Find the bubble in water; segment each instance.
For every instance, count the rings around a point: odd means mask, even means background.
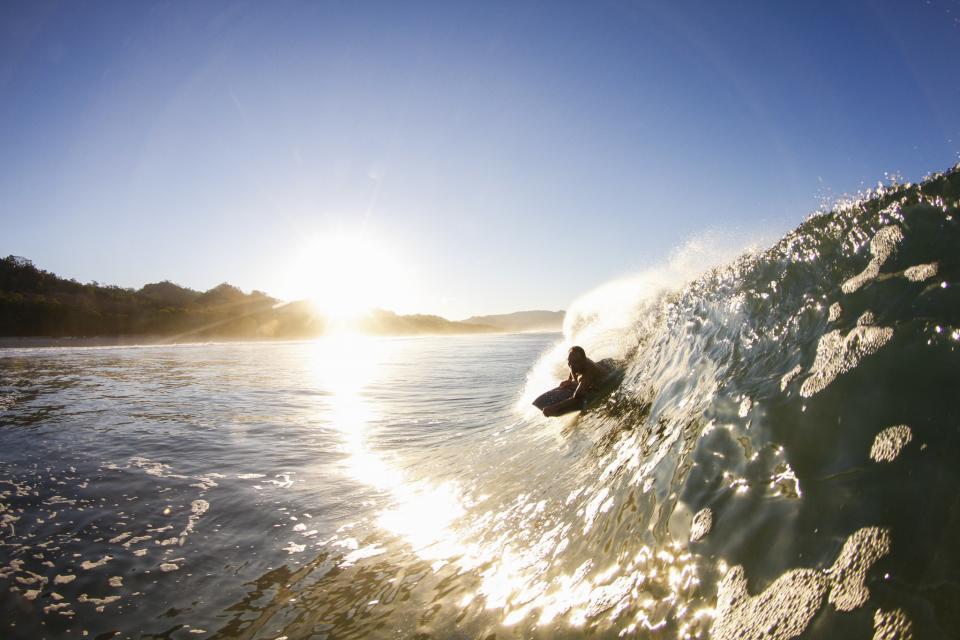
[[[877,560],[889,553],[891,544],[889,532],[885,529],[874,527],[867,527],[859,530],[847,539],[836,561],[830,570],[832,586],[828,599],[839,611],[851,611],[865,604],[869,597],[869,591],[865,583],[867,572]]]
[[[0,414],[12,408],[16,404],[17,396],[14,394],[4,394],[0,396]]]
[[[90,597],[88,594],[84,593],[78,597],[77,601],[83,603],[90,603],[98,606],[98,610],[102,611],[102,606],[116,601],[121,599],[121,596],[116,595],[112,596],[107,596],[103,598]]]
[[[842,313],[842,308],[839,302],[830,305],[828,317],[828,321],[833,322],[839,318]]]
[[[191,513],[184,529],[180,533],[178,541],[181,546],[185,543],[187,537],[193,530],[197,522],[201,517],[209,508],[209,502],[202,499],[198,499],[191,502]]]
[[[720,583],[717,597],[716,616],[712,630],[712,637],[718,640],[786,640],[802,634],[819,609],[825,594],[829,588],[828,601],[841,611],[850,611],[866,603],[870,593],[864,584],[868,569],[890,550],[890,536],[887,530],[868,526],[857,531],[847,539],[837,559],[830,570],[794,569],[783,574],[756,597],[748,595],[746,577],[743,567],[738,565],[730,569]]]
[[[815,360],[811,370],[811,375],[806,379],[801,387],[801,396],[809,397],[823,390],[840,375],[854,369],[864,357],[875,353],[893,337],[893,329],[888,327],[866,326],[857,326],[844,337],[838,329],[823,335],[818,344]]]
[[[795,569],[785,573],[758,596],[748,596],[746,577],[742,566],[735,566],[725,575],[719,587],[717,614],[711,636],[717,640],[786,640],[801,634],[817,612],[827,588],[827,581],[821,573],[811,569]]]
[[[100,560],[96,561],[85,561],[80,565],[82,569],[86,570],[90,570],[104,565],[113,559],[111,555],[104,555]]]
[[[912,624],[904,612],[900,609],[895,609],[888,612],[878,609],[874,615],[874,633],[873,640],[912,640],[913,636],[912,629]]]
[[[71,604],[68,603],[61,602],[45,606],[42,611],[46,614],[49,614],[53,612],[66,616],[71,616],[76,615],[74,611],[70,610]]]
[[[791,381],[798,375],[802,372],[802,367],[798,364],[781,378],[780,386],[780,390],[784,391]]]
[[[706,536],[711,530],[713,522],[713,516],[711,508],[704,508],[697,512],[693,518],[690,531],[690,542],[697,542]]]
[[[913,282],[920,282],[936,276],[938,272],[938,265],[935,261],[934,263],[924,264],[917,265],[909,268],[904,271],[904,277]]]
[[[892,225],[880,229],[871,240],[870,249],[873,257],[863,272],[845,281],[841,287],[844,293],[852,293],[877,277],[879,270],[903,239],[903,234],[898,226]]]
[[[913,436],[910,427],[906,425],[897,425],[885,429],[876,436],[870,451],[870,456],[874,461],[881,462],[890,462],[896,459],[903,448],[911,441]]]

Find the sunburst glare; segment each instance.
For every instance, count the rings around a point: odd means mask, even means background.
[[[351,327],[359,317],[374,308],[395,309],[409,306],[413,295],[412,271],[400,252],[368,233],[350,232],[334,232],[311,237],[303,245],[292,269],[296,283],[292,289],[298,297],[306,298],[327,321],[328,329],[342,329]]]

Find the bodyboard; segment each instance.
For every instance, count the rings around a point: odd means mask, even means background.
[[[605,398],[622,382],[624,375],[624,368],[623,363],[612,358],[608,358],[598,362],[610,371],[598,390],[591,391],[580,406],[568,409],[565,413],[586,409],[597,405],[599,401]],[[565,387],[559,386],[544,393],[537,397],[532,403],[536,407],[541,410],[550,405],[572,398],[576,390],[576,385],[569,385]]]
[[[569,385],[565,387],[559,386],[544,393],[537,397],[532,403],[537,408],[542,410],[546,407],[565,400],[572,398],[576,390],[576,385]]]

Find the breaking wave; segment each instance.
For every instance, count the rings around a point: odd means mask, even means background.
[[[863,197],[814,216],[765,251],[750,250],[694,276],[676,265],[609,284],[578,301],[569,312],[562,341],[534,368],[525,398],[562,370],[564,349],[575,342],[599,357],[619,357],[625,364],[625,380],[604,405],[570,422],[568,429],[593,434],[592,458],[569,502],[578,530],[562,553],[584,563],[569,569],[583,588],[580,602],[566,594],[565,610],[548,597],[529,607],[516,600],[512,608],[541,621],[574,611],[571,621],[616,633],[641,631],[658,637],[793,638],[808,629],[817,637],[863,637],[955,636],[960,602],[957,502],[958,402],[960,323],[958,206],[960,174],[956,169],[918,184],[882,186]],[[697,271],[696,262],[677,260]]]

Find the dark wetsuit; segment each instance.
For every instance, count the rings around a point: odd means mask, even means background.
[[[588,373],[581,374],[577,380],[572,372],[566,383],[570,385],[577,384],[576,389],[572,396],[549,405],[543,409],[544,415],[551,416],[561,415],[573,411],[582,410],[602,387],[604,382],[608,379],[613,370],[612,361],[604,360],[596,363],[591,361]]]

